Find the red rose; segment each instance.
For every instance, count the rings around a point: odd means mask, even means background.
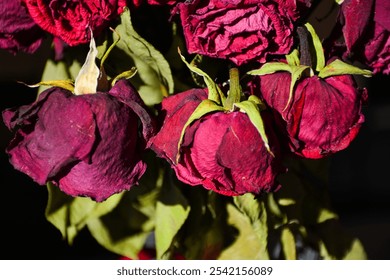
[[[194,1],[183,3],[179,3],[174,11],[179,11],[189,54],[190,53],[197,53],[217,58],[228,59],[234,62],[235,64],[240,65],[252,60],[264,63],[268,55],[279,55],[288,53],[293,43],[293,23],[298,17],[298,7],[305,6],[306,1],[296,1],[294,0],[280,1],[239,0],[231,1],[209,0],[205,1],[195,0]]]
[[[267,150],[258,132],[245,113],[239,112],[220,112],[207,114],[187,127],[181,147],[181,158],[176,165],[176,156],[178,152],[178,144],[183,127],[192,113],[202,100],[207,99],[207,91],[202,89],[193,89],[165,98],[162,102],[162,113],[165,117],[160,131],[151,141],[151,147],[159,157],[166,158],[176,173],[178,179],[185,183],[193,186],[202,185],[207,189],[212,190],[223,195],[232,196],[248,193],[258,194],[263,191],[271,191],[276,189],[275,178],[283,169],[275,158]],[[268,133],[268,137],[272,139],[272,134]]]
[[[126,0],[101,0],[103,1],[91,0],[76,1],[68,0],[52,0],[48,1],[40,0],[23,0],[25,3],[31,16],[38,25],[47,32],[59,37],[68,44],[72,46],[90,42],[90,27],[95,35],[99,35],[103,29],[107,27],[108,23],[119,14],[126,5]]]
[[[287,133],[290,140],[290,147],[293,152],[299,155],[309,158],[320,158],[332,153],[345,149],[356,136],[364,120],[361,110],[362,95],[357,89],[352,76],[348,75],[334,76],[322,79],[317,76],[308,77],[300,79],[296,84],[294,88],[293,97],[288,106],[286,107],[289,97],[291,78],[291,74],[286,72],[275,72],[277,73],[261,76],[261,84],[260,88],[262,96],[265,101],[275,112],[278,118],[282,118],[283,130]]]
[[[2,1],[0,4],[0,48],[5,49],[13,53],[20,51],[31,53],[35,52],[41,44],[45,33],[40,28],[29,15],[25,7],[22,5],[20,0],[11,0],[9,1]]]
[[[131,86],[127,80],[119,80],[109,92],[99,92],[95,94],[74,95],[70,91],[55,87],[49,89],[40,94],[38,100],[32,104],[13,109],[9,109],[3,112],[3,119],[9,129],[17,129],[16,134],[7,149],[12,165],[20,171],[25,173],[41,185],[51,181],[67,194],[74,196],[87,196],[97,201],[103,201],[113,194],[129,189],[132,185],[136,184],[145,171],[146,165],[141,159],[141,153],[153,130],[152,121],[135,89]],[[143,138],[138,138],[138,122],[140,118],[144,128]]]

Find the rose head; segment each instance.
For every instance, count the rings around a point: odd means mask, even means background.
[[[202,184],[205,188],[227,196],[233,196],[248,193],[258,194],[263,191],[272,191],[276,189],[275,179],[278,174],[284,170],[275,159],[267,150],[258,132],[246,114],[238,111],[229,113],[221,112],[207,114],[187,127],[181,147],[180,160],[176,164],[176,156],[178,152],[178,144],[182,129],[190,116],[202,100],[207,99],[207,91],[202,89],[193,89],[165,98],[162,102],[162,110],[164,118],[161,130],[151,139],[151,147],[159,157],[165,158],[175,171],[179,180],[193,186]],[[269,137],[273,135],[267,132]]]
[[[390,22],[389,18],[390,8],[390,2],[385,0],[379,0],[375,1],[371,0],[364,1],[352,0],[345,0],[342,5],[342,13],[344,22],[343,31],[343,35],[345,39],[346,49],[346,55],[351,56],[361,62],[371,67],[374,73],[382,72],[385,74],[390,74]]]
[[[28,13],[25,7],[22,5],[21,0],[12,0],[8,1],[2,1],[0,4],[0,48],[5,49],[13,53],[20,51],[31,53],[35,52],[40,46],[44,36],[44,32],[40,28],[33,20]]]
[[[75,95],[67,90],[55,87],[49,89],[40,94],[38,100],[32,104],[15,109],[9,109],[3,112],[3,119],[9,129],[17,129],[16,134],[7,149],[12,165],[17,169],[25,173],[41,185],[51,181],[67,194],[74,196],[86,196],[98,201],[103,201],[113,194],[129,189],[132,185],[136,184],[145,171],[146,165],[141,160],[141,154],[153,130],[152,121],[143,106],[138,94],[127,80],[119,80],[109,92],[100,92],[93,94]],[[142,120],[144,131],[142,140],[138,135],[138,119]]]
[[[261,76],[261,84],[260,86],[261,94],[266,103],[274,110],[276,116],[282,119],[283,128],[280,130],[285,131],[290,141],[290,149],[295,153],[301,156],[309,158],[320,158],[332,153],[345,149],[356,136],[365,117],[361,114],[361,106],[362,96],[357,89],[352,77],[348,75],[334,76],[325,79],[321,79],[317,76],[303,78],[296,83],[293,93],[293,97],[288,106],[286,107],[289,97],[291,74],[286,72],[277,72],[273,74]]]
[[[22,0],[24,1],[31,16],[38,25],[44,30],[54,35],[59,37],[64,41],[71,46],[89,42],[90,30],[91,27],[94,35],[99,35],[103,29],[107,27],[108,23],[119,14],[126,5],[126,0],[104,0],[100,1],[94,0],[85,0],[81,1],[67,0],[52,0],[48,1],[40,0]]]
[[[217,58],[228,59],[238,65],[246,63],[249,61],[257,61],[263,63],[268,55],[279,55],[288,53],[293,43],[292,29],[294,28],[293,23],[298,17],[298,8],[309,5],[308,1],[274,1],[240,0],[230,1],[210,0],[204,1],[197,0],[187,3],[179,3],[174,10],[180,13],[181,20],[187,45],[187,49],[189,53],[197,53]]]

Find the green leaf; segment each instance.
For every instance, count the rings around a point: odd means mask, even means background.
[[[228,223],[239,231],[233,243],[224,250],[223,250],[218,259],[225,260],[257,260],[264,259],[264,256],[262,253],[263,245],[259,242],[257,233],[255,231],[249,218],[243,213],[239,211],[236,207],[231,204],[227,204],[228,219]],[[266,255],[265,259],[267,259]]]
[[[246,113],[252,123],[256,128],[259,133],[264,144],[268,152],[273,156],[275,156],[274,155],[271,150],[269,145],[267,136],[264,128],[264,124],[262,119],[261,117],[260,110],[257,104],[254,102],[247,100],[248,101],[243,101],[239,103],[235,103],[234,105]]]
[[[159,191],[157,187],[152,190],[145,190],[145,185],[131,188],[130,191],[124,193],[123,197],[118,206],[109,213],[96,219],[89,219],[87,224],[90,232],[97,242],[108,250],[120,255],[135,259],[140,251],[144,246],[146,240],[150,235],[154,229],[156,212],[155,211],[155,206]]]
[[[268,248],[267,250],[268,240],[268,235],[267,214],[264,202],[257,199],[255,197],[253,194],[244,194],[246,195],[237,196],[233,198],[235,204],[240,211],[248,217],[255,233],[257,234],[258,241],[260,246],[259,254],[261,259],[269,259]]]
[[[318,72],[322,70],[324,68],[325,64],[325,58],[323,49],[321,41],[314,29],[312,25],[310,23],[306,23],[305,26],[311,35],[312,36],[313,44],[315,49],[316,55],[316,60],[317,62],[316,67],[316,71]]]
[[[333,211],[332,211],[326,208],[320,208],[319,211],[317,218],[317,223],[322,223],[328,220],[333,219],[338,219],[337,213],[336,215]]]
[[[49,183],[47,187],[49,196],[48,203],[45,211],[45,215],[48,221],[52,223],[61,233],[64,238],[71,244],[78,233],[87,224],[88,220],[103,216],[117,206],[121,198],[122,194],[117,194],[112,196],[105,201],[100,203],[95,202],[89,198],[79,197],[74,198],[62,192],[55,186]]]
[[[346,260],[365,260],[367,259],[367,255],[362,244],[359,239],[354,239],[350,248],[345,255],[343,259]]]
[[[294,236],[290,229],[288,227],[284,227],[282,228],[281,237],[281,241],[284,254],[286,260],[296,260],[297,256],[296,251],[296,244]]]
[[[155,156],[151,151],[145,154],[144,159],[148,166],[146,172],[142,177],[138,186],[134,186],[128,191],[124,192],[122,199],[116,207],[109,213],[96,219],[90,219],[88,222],[88,228],[94,238],[104,247],[108,250],[115,253],[132,258],[137,258],[138,253],[144,246],[147,239],[152,233],[155,227],[156,205],[160,192],[164,175],[162,160],[156,160]]]
[[[323,68],[317,75],[321,78],[326,78],[331,76],[344,75],[362,75],[366,77],[370,77],[372,76],[372,72],[368,70],[362,69],[358,67],[348,64],[338,59],[337,59],[332,62]]]
[[[211,79],[209,75],[194,65],[187,62],[184,56],[181,53],[179,48],[178,52],[182,60],[191,71],[197,74],[202,77],[203,77],[204,81],[207,86],[209,92],[208,95],[208,99],[213,101],[217,104],[220,105],[225,103],[225,97],[222,91],[216,83]]]
[[[268,62],[270,63],[265,63],[261,68],[253,70],[247,72],[247,74],[252,75],[263,75],[272,74],[279,71],[286,71],[291,73],[292,72],[291,67],[291,65],[281,62]]]
[[[185,124],[183,128],[179,139],[178,146],[178,153],[176,157],[176,162],[179,162],[180,158],[180,151],[181,145],[183,141],[186,129],[195,121],[199,119],[209,113],[218,111],[222,111],[226,110],[222,107],[218,105],[213,101],[209,99],[205,99],[200,103],[191,115]]]
[[[116,47],[121,50],[134,61],[135,65],[138,70],[138,73],[141,80],[141,85],[154,88],[154,92],[152,94],[160,96],[160,100],[168,93],[173,93],[174,89],[174,85],[172,73],[169,64],[162,54],[136,32],[133,27],[131,20],[129,8],[125,8],[123,13],[121,15],[121,24],[114,30],[120,35],[121,39],[117,44]],[[150,94],[150,92],[145,93],[140,91],[141,96],[143,99],[145,95]],[[123,53],[122,55],[122,59],[123,61]]]
[[[74,84],[73,82],[81,69],[81,65],[78,60],[74,59],[70,61],[61,61],[55,62],[52,60],[47,61],[41,78],[41,82],[31,86],[40,86],[38,92],[40,93],[46,89],[47,87],[58,86],[73,92],[74,90]]]
[[[155,230],[156,249],[157,255],[157,259],[161,259],[170,258],[170,249],[173,245],[176,236],[182,226],[186,220],[190,211],[189,204],[178,188],[171,182],[169,185],[164,185],[162,191],[160,199],[157,201],[155,221],[156,221]]]

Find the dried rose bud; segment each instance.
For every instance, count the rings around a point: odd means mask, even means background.
[[[26,8],[22,5],[21,0],[11,0],[9,1],[4,1],[0,2],[0,48],[5,49],[13,53],[20,51],[23,51],[29,53],[34,53],[40,46],[44,37],[44,33],[38,25],[34,21],[29,14]]]
[[[307,77],[296,82],[292,99],[289,101],[291,79],[291,74],[286,72],[277,72],[273,74],[261,76],[261,82],[260,89],[262,97],[265,101],[275,112],[278,118],[282,118],[283,130],[287,133],[290,140],[290,147],[293,152],[299,155],[309,158],[320,158],[338,151],[345,149],[356,136],[361,126],[364,121],[364,117],[361,112],[362,99],[362,95],[357,88],[352,76],[348,75],[333,76],[323,79],[317,76]]]
[[[269,1],[247,0],[223,1],[210,0],[204,1],[196,0],[191,2],[179,3],[173,11],[180,13],[182,24],[187,45],[187,49],[189,53],[197,53],[217,58],[228,59],[238,65],[252,61],[265,62],[268,55],[274,55],[287,54],[292,46],[293,42],[293,34],[294,22],[299,16],[299,9],[305,10],[310,3],[309,1],[294,1],[290,0],[286,1]]]
[[[99,202],[136,184],[145,171],[146,165],[141,159],[142,152],[153,132],[153,123],[138,94],[128,81],[123,79],[118,81],[108,92],[98,92],[94,94],[75,95],[70,91],[57,87],[53,87],[40,94],[38,100],[32,104],[13,109],[8,109],[3,112],[3,119],[9,130],[16,130],[16,135],[7,148],[11,164],[18,170],[26,174],[39,184],[53,183],[66,193],[73,196],[87,196]],[[143,136],[139,137],[138,128],[139,119],[143,126]]]
[[[200,103],[208,97],[207,91],[203,89],[193,89],[165,98],[162,102],[162,113],[164,117],[161,129],[151,140],[151,147],[159,157],[166,159],[175,171],[179,180],[192,186],[201,185],[205,188],[227,196],[234,196],[249,193],[258,194],[263,191],[269,192],[274,190],[278,187],[275,180],[277,175],[284,170],[277,159],[268,151],[258,131],[250,120],[247,114],[239,111],[210,113],[193,122],[186,130],[181,147],[180,160],[176,163],[178,151],[178,143],[184,126],[191,115]],[[268,139],[274,140],[272,132],[266,129]],[[265,123],[269,125],[269,120],[262,111],[262,116]]]
[[[126,4],[126,0],[101,0],[103,1],[91,0],[78,1],[66,0],[57,1],[55,0],[46,1],[40,0],[23,0],[31,16],[38,25],[44,30],[54,35],[59,37],[65,42],[71,46],[90,42],[90,28],[96,36],[100,34],[104,28],[108,26],[109,22],[121,13]]]

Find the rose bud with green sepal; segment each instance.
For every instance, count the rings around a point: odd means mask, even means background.
[[[51,82],[58,85],[50,88],[41,93],[36,101],[32,104],[5,110],[3,114],[3,119],[9,130],[16,130],[16,135],[7,148],[11,163],[15,168],[31,177],[35,181],[41,185],[51,182],[66,193],[72,196],[87,196],[99,202],[104,200],[116,193],[129,189],[136,184],[145,171],[146,166],[141,157],[149,139],[154,133],[154,123],[137,92],[127,79],[120,79],[107,91],[99,90],[97,81],[101,74],[95,63],[97,51],[92,38],[90,51],[74,85],[70,82],[65,81]],[[144,131],[139,134],[138,127],[141,122]]]
[[[281,131],[287,134],[289,139],[289,146],[291,151],[303,157],[317,159],[336,152],[345,149],[356,136],[364,120],[361,110],[363,100],[366,92],[358,88],[353,78],[352,74],[364,75],[368,76],[372,73],[347,64],[337,59],[330,61],[325,67],[325,61],[321,44],[312,27],[307,25],[308,29],[312,36],[316,52],[316,58],[317,64],[315,70],[306,65],[301,65],[296,50],[287,57],[287,62],[273,62],[267,63],[258,70],[251,70],[249,74],[260,75],[260,96],[274,111],[276,117],[283,120],[279,123],[283,125]]]
[[[238,84],[238,70],[233,68],[231,72],[229,96],[225,98],[220,89],[204,72],[187,63],[191,70],[204,77],[208,89],[191,89],[163,99],[162,106],[163,123],[160,130],[151,140],[151,147],[159,157],[166,159],[175,171],[179,180],[192,186],[201,185],[205,188],[224,195],[233,196],[249,193],[258,194],[262,192],[275,191],[278,187],[276,180],[278,174],[285,171],[279,160],[278,153],[278,144],[271,130],[271,121],[265,110],[261,111],[262,105],[255,96],[245,101],[241,101],[241,91]]]

